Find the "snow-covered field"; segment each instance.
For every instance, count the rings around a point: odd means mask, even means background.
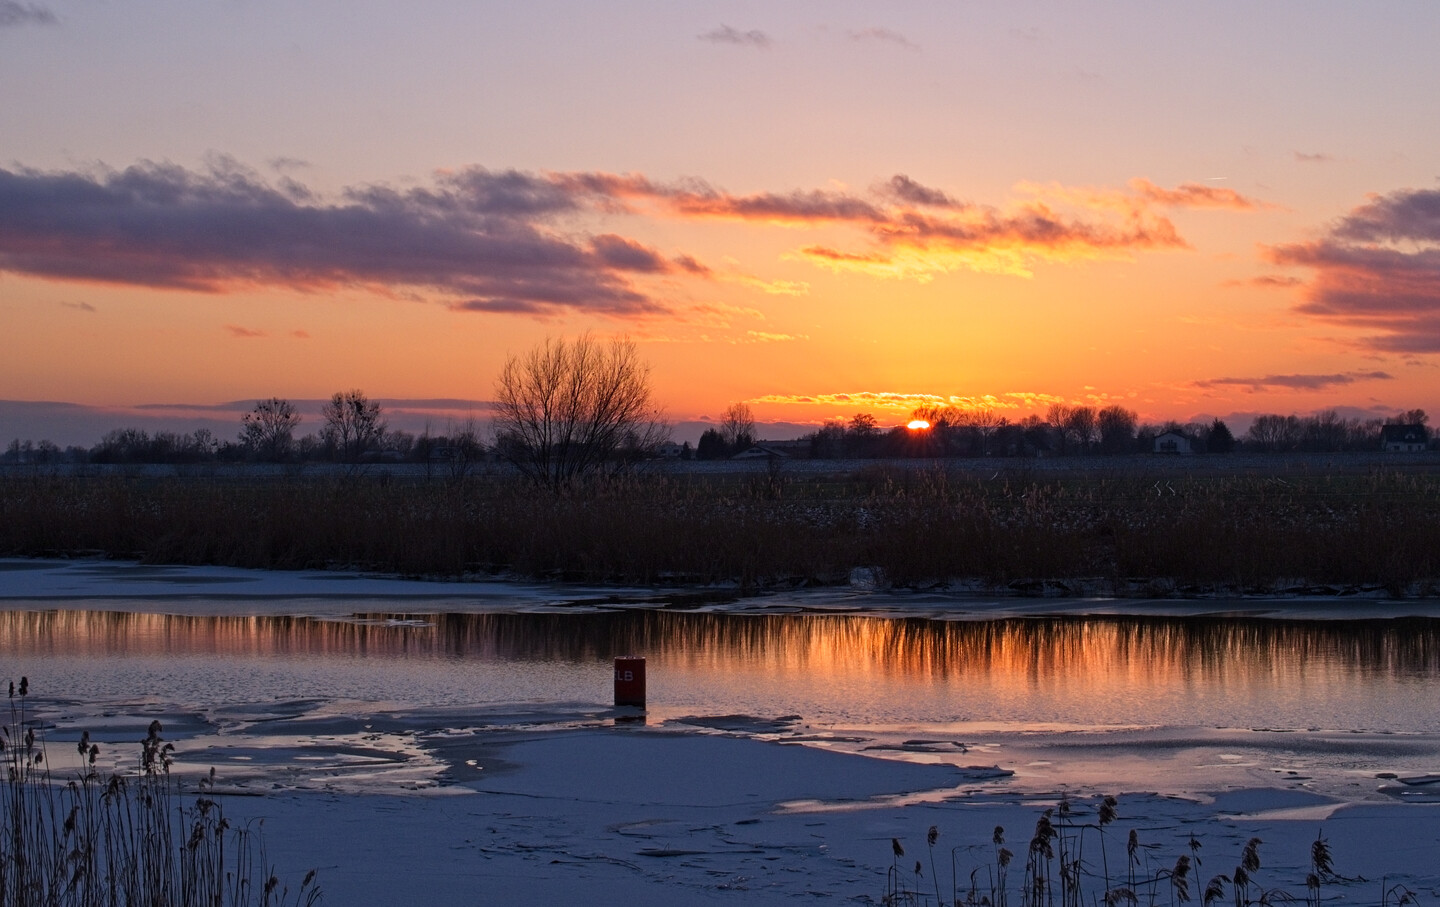
[[[1042,812],[1070,797],[1074,825],[1094,824],[1100,796],[1117,794],[1119,818],[1103,832],[1079,831],[1088,901],[1128,876],[1126,838],[1138,832],[1137,875],[1153,877],[1183,855],[1198,859],[1187,890],[1197,903],[1212,876],[1232,873],[1248,839],[1262,839],[1250,897],[1275,888],[1305,899],[1312,843],[1323,835],[1340,879],[1325,879],[1318,893],[1326,903],[1382,903],[1382,888],[1402,884],[1428,904],[1440,892],[1440,752],[1433,714],[1386,715],[1371,728],[1144,725],[1120,715],[1104,726],[960,722],[941,728],[880,721],[844,723],[756,708],[741,714],[685,710],[672,701],[641,713],[609,707],[606,688],[565,700],[436,704],[396,698],[377,677],[374,697],[313,697],[260,688],[249,698],[202,688],[221,664],[120,662],[109,694],[67,695],[64,678],[45,678],[47,664],[83,667],[60,652],[30,655],[12,638],[7,669],[29,671],[56,774],[75,768],[72,742],[85,729],[102,744],[107,766],[130,769],[148,721],[159,718],[188,778],[215,768],[218,792],[231,819],[260,819],[271,859],[292,883],[316,867],[329,904],[494,904],[586,901],[601,904],[878,902],[896,882],[934,903],[976,884],[987,897],[995,870],[994,829],[1002,825],[1011,851],[1010,902],[1017,905],[1027,847]],[[500,584],[431,584],[329,573],[289,574],[83,562],[0,561],[0,609],[12,612],[128,612],[134,614],[309,616],[340,622],[362,613],[525,611],[579,613],[614,607],[658,607],[659,592]],[[1049,613],[1241,614],[1275,617],[1435,617],[1434,603],[1375,601],[1128,602],[952,599],[940,596],[826,592],[718,602],[714,607],[743,611],[901,613],[965,620]],[[1170,881],[1155,887],[1155,903],[1172,903]],[[193,702],[173,692],[195,683]]]

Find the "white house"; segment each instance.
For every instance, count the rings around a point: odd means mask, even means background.
[[[1164,454],[1178,454],[1187,455],[1193,453],[1192,443],[1189,437],[1179,432],[1173,431],[1168,431],[1156,437],[1154,441],[1154,452]]]
[[[1383,425],[1381,432],[1382,450],[1389,452],[1417,452],[1426,450],[1429,442],[1428,429],[1423,424],[1407,425]]]

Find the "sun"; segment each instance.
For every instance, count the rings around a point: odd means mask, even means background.
[[[910,421],[907,425],[908,430],[921,431],[927,430],[931,427],[931,423],[929,421],[922,419],[917,419]]]

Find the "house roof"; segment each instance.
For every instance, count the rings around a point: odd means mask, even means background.
[[[1427,443],[1429,439],[1429,433],[1427,427],[1421,424],[1402,425],[1398,424],[1387,424],[1382,427],[1381,433],[1382,443]]]

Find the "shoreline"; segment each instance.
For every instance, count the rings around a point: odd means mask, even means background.
[[[439,606],[422,610],[464,613],[554,609],[567,612],[664,608],[762,613],[810,612],[984,620],[1012,617],[1219,617],[1337,620],[1394,619],[1408,617],[1440,618],[1440,597],[1393,597],[1378,588],[1355,594],[1318,594],[1315,587],[1299,587],[1288,593],[1133,598],[1108,596],[1002,595],[973,585],[950,589],[893,589],[868,583],[747,593],[734,586],[643,587],[624,585],[545,583],[514,579],[428,580],[356,571],[288,570],[180,565],[153,565],[131,560],[89,559],[0,558],[0,610],[15,610],[29,603],[44,608],[71,601],[79,608],[106,602],[106,610],[133,611],[137,603],[163,604],[166,613],[209,614],[217,612],[197,603],[214,602],[246,606],[245,613],[289,613],[312,616],[346,613],[348,605],[374,603],[380,610],[393,611],[395,602]]]

